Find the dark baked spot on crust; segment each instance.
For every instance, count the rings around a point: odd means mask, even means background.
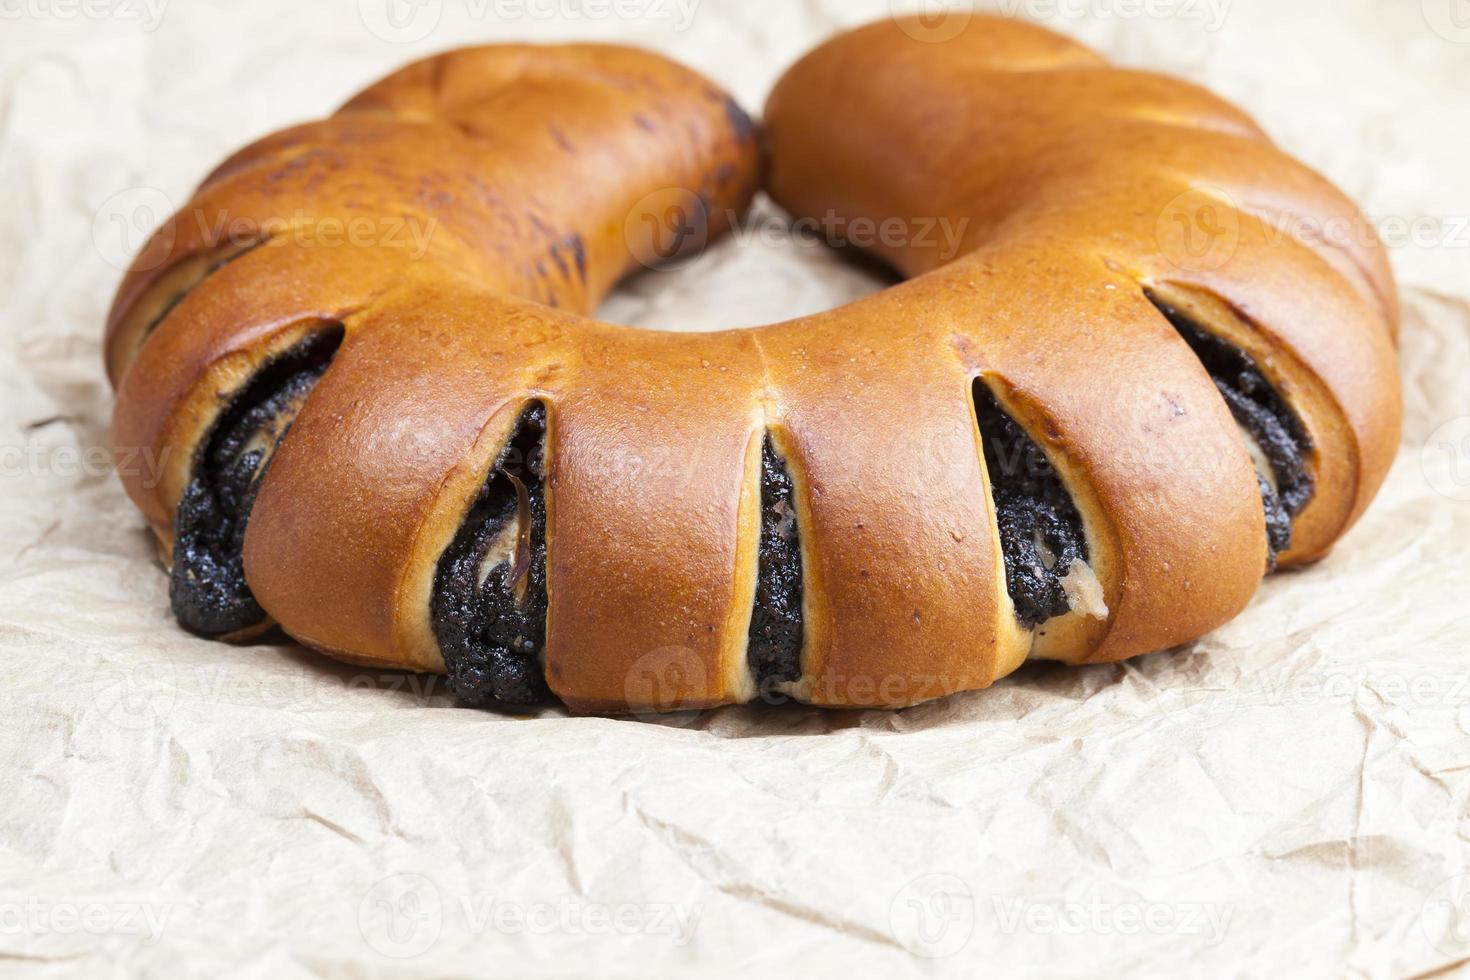
[[[561,149],[568,153],[575,155],[577,151],[575,147],[562,129],[554,124],[548,124],[548,130],[553,139]]]
[[[643,219],[649,232],[650,255],[649,260],[656,265],[676,261],[691,255],[698,255],[708,246],[711,236],[711,219],[716,213],[715,203],[708,192],[701,191],[680,197],[676,205],[664,208],[659,214],[645,215]]]
[[[1021,624],[1033,629],[1051,618],[1067,613],[1070,608],[1062,583],[1074,561],[1087,561],[1089,556],[1081,516],[1045,453],[1001,407],[988,387],[978,378],[973,384],[972,393],[999,529],[1009,593]]]
[[[761,693],[768,694],[773,684],[800,680],[803,637],[803,583],[799,529],[795,507],[795,488],[788,469],[767,433],[762,450],[761,499],[761,527],[755,600],[748,637],[747,660],[751,675]]]
[[[1311,500],[1316,485],[1305,461],[1313,443],[1298,415],[1265,377],[1254,359],[1241,349],[1200,326],[1183,313],[1145,289],[1145,296],[1164,316],[1198,356],[1239,425],[1253,437],[1269,463],[1276,487],[1262,475],[1257,475],[1265,512],[1271,565],[1274,570],[1277,556],[1292,546],[1292,521]]]
[[[574,267],[576,277],[583,285],[587,282],[588,260],[585,238],[579,233],[560,235],[534,211],[526,211],[526,217],[536,230],[550,241],[547,254],[564,280],[571,280]],[[543,280],[549,278],[549,271],[543,259],[537,262],[537,276]]]
[[[260,485],[274,453],[306,399],[328,367],[345,334],[341,324],[319,330],[265,365],[232,400],[196,453],[190,479],[175,514],[170,592],[171,606],[179,623],[194,633],[215,638],[257,626],[265,617],[244,576],[243,547],[247,524]]]
[[[522,415],[455,536],[438,563],[431,606],[432,626],[448,671],[450,687],[464,704],[478,707],[537,704],[550,699],[542,664],[548,602],[546,527],[543,458],[547,421],[546,406],[535,402]],[[487,557],[497,545],[505,550],[505,558],[487,569]]]
[[[565,278],[570,278],[571,272],[564,254],[570,252],[574,263],[578,280],[585,283],[587,276],[587,257],[585,241],[580,234],[572,234],[561,239],[553,244],[551,251],[552,257]]]
[[[573,250],[575,262],[580,280],[585,283],[587,279],[587,253],[585,239],[579,234],[574,234],[569,238],[568,243]]]
[[[757,127],[750,115],[744,110],[734,98],[726,96],[723,101],[726,114],[734,133],[739,141],[744,142],[754,139],[757,133]]]

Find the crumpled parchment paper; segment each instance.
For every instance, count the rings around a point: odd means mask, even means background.
[[[432,679],[348,669],[282,643],[234,649],[192,639],[173,626],[152,545],[106,463],[109,404],[97,343],[118,270],[149,229],[229,150],[276,127],[323,114],[365,83],[417,55],[463,43],[532,38],[610,39],[650,45],[703,68],[756,109],[781,69],[838,27],[921,6],[917,0],[420,0],[184,2],[129,0],[0,0],[0,612],[0,970],[63,974],[652,976],[778,968],[793,975],[992,974],[1430,975],[1470,959],[1470,557],[1470,174],[1465,111],[1470,82],[1470,9],[1460,0],[1076,0],[994,0],[990,5],[1079,36],[1127,64],[1176,72],[1222,91],[1362,202],[1393,247],[1405,298],[1406,439],[1386,488],[1361,525],[1319,567],[1271,579],[1242,617],[1185,650],[1089,670],[1034,665],[989,690],[893,714],[750,708],[651,722],[569,718],[554,710],[521,720],[455,709]],[[609,303],[606,317],[676,330],[763,322],[829,307],[879,287],[871,273],[783,236],[780,214],[765,206],[766,223],[676,272],[643,277]]]

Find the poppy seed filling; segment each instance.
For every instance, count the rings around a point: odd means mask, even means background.
[[[431,608],[432,625],[447,669],[450,687],[463,704],[479,707],[538,704],[549,699],[542,663],[548,602],[546,559],[546,511],[543,478],[543,457],[547,420],[546,407],[538,403],[525,410],[437,568]]]
[[[1290,549],[1292,541],[1292,520],[1304,509],[1314,493],[1314,481],[1304,459],[1313,446],[1301,420],[1279,392],[1268,381],[1253,358],[1243,350],[1209,332],[1174,307],[1147,291],[1146,295],[1195,352],[1238,423],[1260,449],[1271,470],[1269,476],[1258,471],[1257,479],[1265,513],[1271,568],[1279,554]]]
[[[176,619],[188,630],[209,637],[225,636],[253,627],[267,618],[245,579],[243,548],[249,515],[273,454],[305,400],[325,372],[343,337],[341,326],[318,331],[266,364],[233,399],[196,453],[189,482],[176,509],[173,528],[173,561],[170,577],[170,600]]]
[[[210,276],[265,244],[265,240],[261,239],[236,248],[226,250],[207,264],[194,281],[170,296],[159,310],[145,326],[142,333],[144,339],[158,328],[168,316],[184,302],[194,290],[204,283]]]
[[[773,685],[801,679],[801,653],[803,638],[803,585],[799,534],[794,499],[794,484],[784,461],[775,450],[770,435],[766,435],[762,450],[761,519],[756,592],[748,638],[746,663],[761,695],[771,694]]]
[[[1044,452],[999,405],[988,387],[978,380],[973,384],[973,397],[999,530],[1008,589],[1018,620],[1031,630],[1053,617],[1068,613],[1070,606],[1064,583],[1075,561],[1087,562],[1088,552],[1081,516]]]

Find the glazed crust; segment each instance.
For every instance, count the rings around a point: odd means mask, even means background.
[[[123,479],[168,552],[174,514],[201,440],[251,374],[311,331],[342,323],[346,338],[273,456],[248,520],[244,574],[261,607],[300,642],[354,663],[444,671],[430,616],[435,568],[527,405],[544,403],[549,612],[543,665],[550,689],[576,712],[661,711],[747,701],[756,694],[745,663],[760,534],[761,443],[768,432],[791,474],[803,562],[803,677],[788,690],[817,705],[898,707],[991,684],[1033,654],[1076,663],[1119,659],[1184,643],[1234,617],[1254,593],[1268,562],[1265,523],[1254,468],[1232,416],[1197,357],[1144,295],[1145,288],[1251,355],[1309,430],[1317,492],[1298,519],[1286,566],[1319,558],[1360,515],[1382,480],[1398,440],[1397,299],[1383,250],[1370,240],[1342,247],[1276,233],[1282,215],[1363,223],[1355,207],[1323,180],[1275,149],[1240,111],[1183,82],[1117,69],[1060,36],[1015,22],[973,17],[955,39],[931,45],[891,21],[843,35],[807,56],[780,81],[765,111],[770,193],[794,215],[961,229],[953,254],[915,236],[874,249],[909,281],[845,308],[756,330],[665,334],[596,322],[589,312],[628,273],[723,233],[745,210],[764,175],[755,130],[725,94],[696,74],[649,53],[599,46],[477,48],[412,64],[357,96],[333,117],[265,138],[223,163],[127,273],[109,318],[105,357],[117,390],[115,444],[151,450],[161,466]],[[1080,512],[1107,613],[1060,616],[1033,633],[1019,625],[1010,597],[971,393],[977,378],[1045,453]],[[328,247],[306,232],[368,215],[378,236]],[[1189,240],[1201,206],[1224,220],[1227,242]],[[427,232],[413,249],[388,230],[399,224]],[[220,241],[221,218],[247,230]]]

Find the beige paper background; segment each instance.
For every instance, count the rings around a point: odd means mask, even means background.
[[[795,976],[1177,974],[1408,977],[1464,966],[1470,954],[1470,588],[1470,12],[1461,0],[996,0],[1135,65],[1180,73],[1224,92],[1363,203],[1392,243],[1405,298],[1406,441],[1382,497],[1335,554],[1316,568],[1270,580],[1244,616],[1185,650],[1110,668],[1030,667],[991,690],[895,714],[737,709],[662,724],[566,717],[553,710],[523,721],[455,709],[421,679],[354,672],[284,644],[232,649],[192,639],[170,623],[165,583],[139,520],[103,463],[110,396],[100,370],[99,329],[121,262],[156,213],[247,138],[329,110],[361,85],[414,56],[461,43],[530,38],[617,39],[649,45],[704,68],[754,109],[784,65],[836,28],[886,14],[886,0],[712,0],[656,3],[580,8],[570,0],[424,1],[395,42],[385,40],[384,0],[209,2],[108,0],[92,7],[0,0],[0,807],[0,970],[43,975],[392,975],[643,976],[781,969]],[[767,321],[832,306],[876,288],[868,274],[776,235],[720,245],[693,267],[640,280],[608,305],[608,317],[678,330]]]

